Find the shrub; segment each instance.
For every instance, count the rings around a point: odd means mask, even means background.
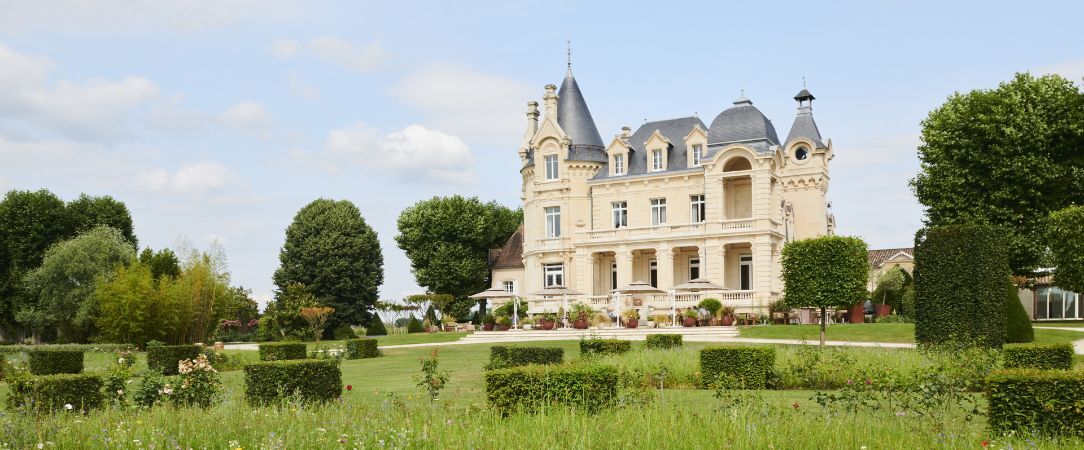
[[[425,331],[423,324],[415,317],[411,317],[407,324],[407,333],[419,333]]]
[[[486,396],[490,405],[505,414],[516,412],[532,413],[547,405],[561,404],[591,412],[595,412],[614,403],[618,386],[618,371],[615,367],[593,364],[573,366],[555,366],[533,365],[489,371],[485,373]]]
[[[184,360],[179,363],[180,379],[175,393],[171,398],[174,404],[182,406],[196,406],[207,408],[222,398],[222,384],[217,372],[212,366],[205,355],[201,354],[194,360]]]
[[[648,349],[666,349],[680,347],[683,345],[683,336],[679,334],[653,334],[647,336],[645,344]]]
[[[1071,370],[1073,365],[1074,351],[1073,345],[1068,343],[1060,344],[1016,344],[1006,345],[1003,350],[1004,368],[1030,368],[1044,370]]]
[[[782,249],[782,277],[784,282],[785,302],[792,307],[820,307],[822,317],[820,339],[823,346],[825,338],[827,308],[845,307],[857,304],[868,296],[866,289],[869,271],[868,248],[864,241],[855,237],[825,236],[789,242]]]
[[[172,394],[172,386],[167,387],[167,378],[160,374],[155,372],[150,372],[142,378],[133,396],[133,400],[136,405],[143,408],[150,408],[159,403],[164,395]]]
[[[722,307],[722,303],[718,299],[712,298],[705,298],[699,302],[698,307],[706,310],[713,318]]]
[[[256,406],[275,404],[295,396],[300,400],[306,402],[324,402],[334,400],[340,396],[342,389],[341,371],[337,360],[287,360],[285,361],[269,361],[254,363],[245,367],[245,398],[249,404]]]
[[[710,386],[725,376],[732,377],[742,386],[746,389],[764,389],[773,366],[775,357],[774,347],[739,346],[727,346],[725,347],[710,347],[700,350],[700,368],[704,386]]]
[[[84,365],[84,353],[80,350],[70,350],[36,349],[28,352],[28,362],[30,373],[36,375],[71,374],[77,374],[82,372]]]
[[[1056,285],[1070,291],[1077,292],[1084,292],[1084,207],[1079,204],[1051,213],[1047,229],[1047,241],[1050,245],[1050,254],[1054,267],[1054,281]]]
[[[1035,369],[1009,369],[992,373],[986,380],[986,397],[988,404],[988,423],[990,430],[1000,434],[1013,433],[1051,435],[1084,435],[1084,411],[1079,404],[1084,397],[1084,371],[1042,371]]]
[[[554,347],[525,347],[493,346],[490,350],[490,359],[486,369],[500,369],[527,365],[532,364],[559,364],[563,362],[563,349]]]
[[[351,326],[344,323],[335,328],[332,333],[335,340],[342,340],[355,339],[358,337]]]
[[[86,353],[111,353],[122,350],[132,350],[136,347],[131,344],[56,344],[40,345],[13,344],[11,345],[0,345],[0,354],[21,353],[27,353],[34,350],[77,350]]]
[[[355,359],[372,358],[382,356],[377,346],[378,341],[374,339],[354,339],[345,341],[345,359]]]
[[[625,353],[631,350],[631,341],[615,339],[582,339],[580,342],[580,348],[581,356],[586,356],[610,354],[616,354]]]
[[[369,326],[366,330],[365,336],[383,336],[388,334],[385,324],[382,321],[378,316],[374,316]]]
[[[294,360],[307,358],[307,348],[305,343],[297,342],[274,342],[272,343],[261,343],[259,346],[259,356],[261,361]]]
[[[14,409],[25,407],[32,411],[41,413],[69,409],[87,411],[101,407],[104,400],[102,393],[103,380],[100,376],[92,374],[57,374],[23,378],[11,381],[7,404],[9,408]]]
[[[1034,331],[1028,315],[1024,308],[1019,296],[1017,288],[1013,283],[1008,283],[1006,299],[1006,320],[1005,325],[1006,329],[1005,338],[1005,343],[1028,343],[1034,341]]]
[[[178,372],[178,365],[180,361],[188,359],[194,359],[201,353],[202,349],[199,345],[157,345],[147,347],[147,363],[149,369],[164,375],[176,375]]]
[[[1005,341],[1005,281],[1010,275],[1004,233],[990,225],[971,225],[934,226],[916,235],[914,276],[915,282],[915,336],[918,343],[926,345],[939,344],[951,341],[989,347],[1000,347]]]

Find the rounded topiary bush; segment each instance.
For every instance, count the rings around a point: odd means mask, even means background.
[[[269,342],[259,344],[259,357],[261,361],[296,360],[306,358],[308,354],[306,344],[301,342]]]
[[[419,333],[425,331],[422,323],[416,317],[411,317],[407,324],[407,333]]]
[[[374,339],[352,339],[344,342],[345,346],[345,359],[359,359],[379,357],[381,354],[378,348],[378,342]]]
[[[183,360],[197,358],[202,351],[202,347],[198,345],[156,345],[147,347],[147,357],[148,369],[164,375],[176,375],[178,372],[178,363]]]
[[[28,364],[30,373],[36,375],[71,374],[77,374],[82,372],[84,367],[84,352],[80,350],[42,349],[35,349],[28,352]]]
[[[252,406],[274,405],[295,398],[305,402],[325,402],[333,400],[340,396],[343,388],[340,368],[338,360],[309,360],[270,361],[254,363],[245,366],[245,399]]]
[[[1020,301],[1019,294],[1015,285],[1009,283],[1006,298],[1006,328],[1005,343],[1028,343],[1034,341],[1034,331],[1028,315]]]

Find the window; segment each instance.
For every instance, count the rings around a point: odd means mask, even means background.
[[[616,202],[612,202],[613,220],[613,228],[627,227],[627,202],[623,201]]]
[[[657,260],[653,259],[649,263],[649,281],[651,286],[657,288],[658,286],[658,267]]]
[[[509,280],[507,281],[503,281],[503,288],[505,292],[510,293],[514,293],[516,292],[515,287],[515,281],[513,280]]]
[[[701,223],[706,221],[706,203],[704,195],[693,195],[691,198],[691,223]]]
[[[692,163],[695,167],[701,165],[701,161],[703,154],[703,149],[702,145],[694,145],[692,155],[693,156]]]
[[[558,160],[557,155],[545,155],[545,162],[546,180],[556,180],[558,177]]]
[[[805,147],[799,147],[795,152],[795,158],[800,161],[804,160],[808,158],[809,152]]]
[[[624,154],[614,155],[614,175],[621,175],[625,173]]]
[[[1079,305],[1080,295],[1073,292],[1068,291],[1055,287],[1037,287],[1035,290],[1035,319],[1077,319],[1081,318],[1081,311]]]
[[[659,198],[657,199],[651,199],[651,222],[654,226],[666,224],[666,198]]]
[[[742,254],[740,257],[740,290],[751,290],[752,282],[752,256],[748,254]]]
[[[564,286],[563,275],[563,264],[559,263],[554,263],[552,264],[543,264],[544,282],[544,287],[560,286]]]
[[[700,261],[699,257],[692,257],[689,261],[689,280],[695,280],[700,278]]]
[[[618,281],[617,270],[617,264],[615,260],[611,265],[611,290],[616,290]]]
[[[549,238],[555,238],[560,237],[561,233],[560,220],[560,207],[548,207],[544,208],[546,227],[546,236]]]
[[[652,170],[659,171],[663,170],[663,165],[662,150],[652,150]]]

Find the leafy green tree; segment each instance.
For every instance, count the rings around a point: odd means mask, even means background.
[[[871,296],[871,300],[875,303],[891,305],[896,311],[902,313],[903,298],[907,290],[911,288],[912,281],[910,275],[904,270],[898,266],[894,266],[880,275],[877,281],[877,285]]]
[[[910,182],[918,199],[926,208],[928,226],[962,223],[985,223],[1005,226],[1009,233],[1001,238],[1009,244],[1009,266],[1017,275],[1027,275],[1042,265],[1047,242],[1044,238],[1045,224],[1049,213],[1066,207],[1084,198],[1084,123],[1084,93],[1070,81],[1056,75],[1033,77],[1025,72],[993,89],[954,94],[923,121],[919,154],[922,171]]]
[[[68,203],[66,207],[70,224],[70,232],[74,234],[80,234],[100,225],[105,225],[119,230],[124,237],[133,247],[137,247],[138,241],[134,234],[133,224],[130,212],[126,205],[110,196],[103,196],[93,197],[82,193],[79,198]]]
[[[168,248],[164,248],[156,252],[149,247],[140,252],[139,258],[140,263],[148,267],[156,281],[163,276],[173,278],[177,278],[181,272],[180,261],[174,252]]]
[[[37,333],[48,327],[57,327],[58,337],[66,341],[81,342],[94,333],[94,322],[98,309],[98,304],[93,294],[99,281],[112,275],[118,265],[126,265],[135,258],[135,250],[119,230],[106,226],[98,226],[85,233],[56,245],[48,250],[40,267],[27,274],[24,280],[26,294],[22,298],[28,301],[17,306],[16,317],[18,321]]]
[[[1074,206],[1052,213],[1050,217],[1047,242],[1050,246],[1054,271],[1054,283],[1067,290],[1079,293],[1084,293],[1084,206]]]
[[[280,292],[276,294],[276,299],[269,302],[265,309],[260,325],[261,331],[269,340],[292,339],[305,339],[311,337],[308,325],[299,313],[302,308],[321,306],[320,302],[312,294],[307,287],[298,283],[293,283]]]
[[[45,189],[38,191],[9,191],[0,203],[0,252],[3,256],[0,260],[0,307],[0,326],[10,331],[15,325],[15,303],[27,301],[22,299],[23,276],[40,265],[47,249],[54,244],[63,240],[69,236],[68,222],[64,201]]]
[[[286,231],[286,241],[280,252],[280,267],[272,277],[281,294],[292,284],[303,284],[321,303],[336,309],[326,324],[329,330],[343,324],[366,324],[372,316],[372,311],[378,299],[378,290],[383,281],[383,259],[377,234],[366,222],[355,205],[345,200],[318,199],[308,204],[299,211]]]
[[[383,336],[388,334],[386,327],[378,314],[374,314],[370,321],[370,325],[366,328],[365,336]]]
[[[410,260],[417,283],[431,292],[452,295],[455,300],[445,305],[441,311],[457,317],[466,317],[475,302],[467,296],[488,288],[488,254],[490,249],[502,246],[522,222],[522,211],[509,209],[495,202],[483,203],[477,198],[467,198],[456,195],[449,197],[436,197],[421,201],[403,211],[398,218],[398,232],[396,242]]]
[[[785,300],[790,307],[810,307],[821,308],[820,344],[824,346],[827,314],[827,308],[837,308],[851,306],[863,301],[867,294],[866,288],[869,268],[867,244],[857,237],[825,236],[789,242],[785,245],[782,252],[782,277],[784,282]]]
[[[174,325],[169,313],[173,311],[170,304],[166,303],[162,292],[149,267],[136,260],[131,265],[118,267],[114,276],[109,280],[98,284],[95,294],[100,310],[95,320],[99,331],[99,340],[103,342],[128,343],[135,344],[143,348],[148,340],[168,340]]]
[[[231,287],[226,288],[225,297],[225,301],[222,315],[224,319],[238,320],[244,323],[259,317],[259,310],[258,303],[251,297],[252,291],[241,286]]]

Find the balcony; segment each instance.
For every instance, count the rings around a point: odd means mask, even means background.
[[[624,309],[649,307],[653,311],[669,311],[672,305],[679,310],[697,306],[702,299],[709,298],[718,299],[725,306],[731,306],[740,312],[753,312],[762,313],[763,305],[756,304],[753,290],[727,290],[692,293],[676,293],[672,301],[669,294],[641,295],[622,295],[621,299]],[[596,311],[607,311],[614,306],[614,296],[606,295],[585,296],[549,297],[527,297],[528,311],[533,314],[544,312],[557,312],[565,305],[571,305],[578,302],[586,304]]]
[[[778,230],[779,223],[768,219],[755,219],[749,218],[709,222],[685,224],[668,224],[656,226],[638,227],[626,227],[611,229],[580,231],[576,234],[577,238],[588,243],[598,243],[619,242],[640,239],[656,239],[662,237],[680,238],[687,237],[702,237],[706,235],[716,235],[739,234],[760,231]]]

